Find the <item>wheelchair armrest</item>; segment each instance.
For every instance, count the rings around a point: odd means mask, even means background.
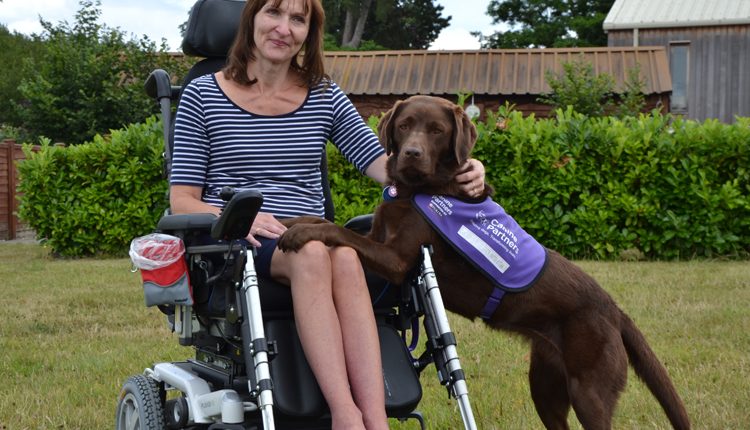
[[[198,231],[202,230],[209,231],[213,239],[224,240],[244,239],[249,233],[250,227],[262,204],[264,198],[260,192],[253,190],[244,190],[233,195],[219,217],[213,214],[205,213],[198,213],[166,215],[161,218],[157,225],[157,230],[162,232],[179,231]]]
[[[364,215],[360,215],[350,219],[345,223],[344,227],[351,230],[363,235],[369,233],[371,229],[374,216],[373,214],[366,214]]]
[[[204,213],[192,213],[188,214],[183,214],[165,215],[158,221],[157,230],[166,232],[171,231],[191,231],[204,230],[209,231],[213,226],[217,218],[214,214]]]
[[[214,225],[211,230],[211,235],[214,239],[225,240],[244,239],[248,234],[253,221],[261,207],[263,202],[263,197],[260,192],[253,190],[245,190],[236,193],[232,196]]]

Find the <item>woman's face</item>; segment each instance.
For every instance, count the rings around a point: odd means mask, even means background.
[[[309,31],[310,21],[309,12],[305,14],[305,0],[282,0],[278,7],[274,6],[275,1],[269,0],[254,17],[254,37],[256,58],[269,60],[273,62],[285,62],[290,60],[299,52],[307,37]]]

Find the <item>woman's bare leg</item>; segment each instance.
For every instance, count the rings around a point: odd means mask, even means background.
[[[340,322],[333,302],[331,262],[327,247],[319,242],[310,242],[297,252],[285,253],[276,250],[272,259],[271,273],[274,278],[288,282],[291,286],[296,325],[300,340],[307,359],[331,411],[333,429],[364,429],[363,417],[353,398],[349,383]]]
[[[370,296],[361,264],[356,252],[350,248],[337,247],[330,250],[333,279],[333,298],[340,324],[350,385],[356,403],[363,415],[365,425],[367,429],[388,429],[385,409],[384,386],[379,340]]]

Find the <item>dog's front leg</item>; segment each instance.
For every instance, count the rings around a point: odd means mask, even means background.
[[[281,224],[287,227],[291,227],[292,225],[299,224],[316,224],[331,223],[327,219],[311,216],[301,216],[299,217],[280,219]]]
[[[306,243],[312,241],[319,241],[331,247],[340,246],[352,247],[358,254],[364,266],[380,275],[386,279],[396,284],[401,284],[404,280],[408,271],[411,267],[409,263],[411,257],[399,254],[393,247],[375,241],[343,227],[330,223],[323,224],[296,224],[290,227],[279,239],[278,248],[285,252],[297,251]]]

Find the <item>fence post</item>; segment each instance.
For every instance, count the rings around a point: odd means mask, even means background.
[[[16,179],[15,150],[16,142],[13,140],[6,140],[7,155],[8,177],[8,240],[12,240],[16,238],[17,228],[17,220],[15,215],[16,205]]]

